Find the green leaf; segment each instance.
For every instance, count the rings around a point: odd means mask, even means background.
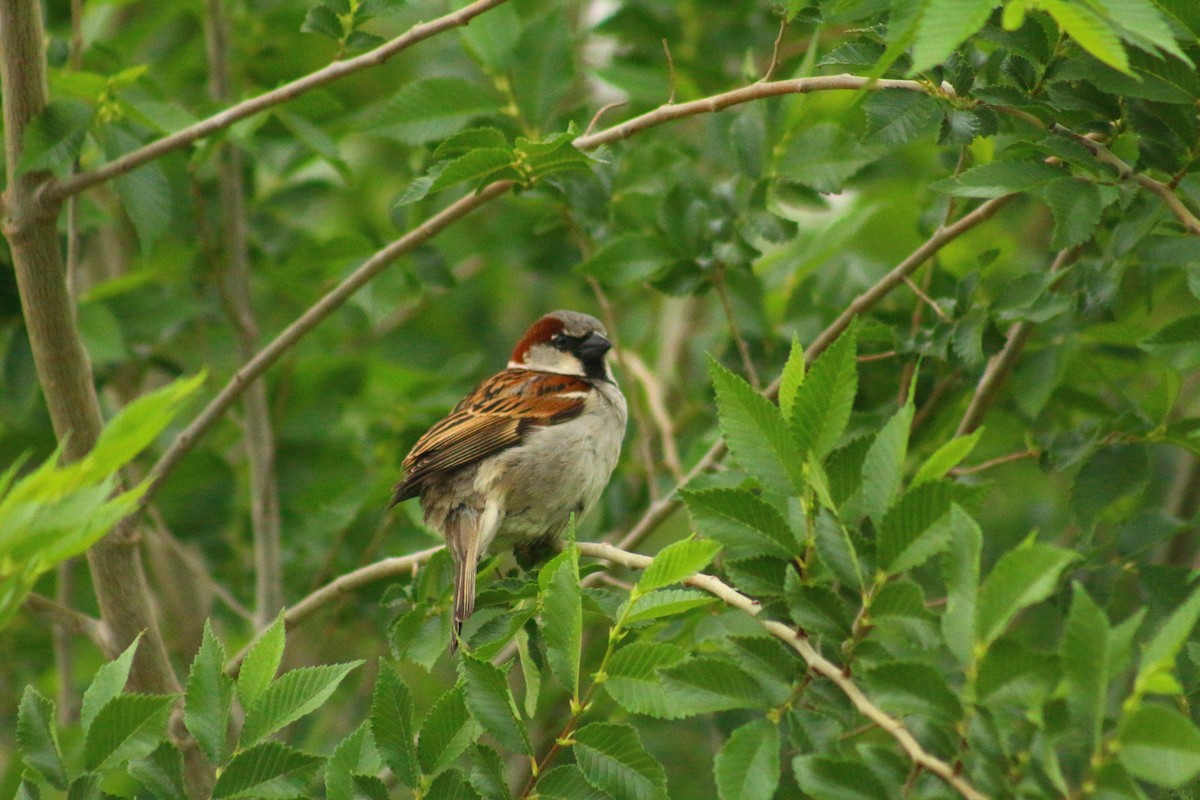
[[[995,198],[1018,192],[1029,191],[1064,177],[1063,170],[1038,161],[993,161],[966,170],[955,176],[931,183],[929,189],[958,196],[980,198]]]
[[[541,586],[542,632],[545,640],[548,666],[558,681],[576,697],[580,696],[578,683],[582,643],[582,592],[579,581],[578,549],[572,544],[543,567],[538,576]]]
[[[784,178],[810,187],[821,193],[833,193],[841,191],[845,183],[868,164],[877,159],[878,153],[875,149],[864,145],[853,136],[834,123],[827,122],[816,125],[801,132],[787,144],[778,165],[778,172]]]
[[[417,746],[418,760],[426,776],[434,776],[450,767],[456,760],[479,736],[479,727],[469,714],[464,697],[464,690],[461,684],[442,695],[430,710],[422,725]]]
[[[936,131],[943,115],[938,102],[925,93],[905,90],[885,90],[872,93],[865,104],[867,122],[864,139],[873,144],[897,147],[918,139],[927,137]]]
[[[183,759],[179,749],[169,742],[164,742],[147,756],[133,760],[129,764],[129,774],[141,782],[150,793],[159,800],[188,800],[183,779]]]
[[[267,630],[261,634],[244,659],[238,675],[236,690],[242,708],[248,711],[274,679],[281,663],[285,644],[285,625],[282,611]]]
[[[1104,63],[1124,73],[1131,74],[1128,56],[1116,32],[1108,20],[1085,5],[1065,0],[1040,0],[1039,7],[1049,13],[1063,30],[1083,48]]]
[[[942,63],[970,36],[978,31],[988,20],[993,10],[999,5],[998,0],[928,0],[923,5],[912,48],[912,63],[909,70],[909,75],[922,72]]]
[[[323,761],[322,757],[302,752],[277,741],[268,739],[236,754],[218,778],[212,796],[216,800],[238,797],[268,798],[273,797],[293,797],[302,793],[300,781]]]
[[[427,671],[445,654],[447,645],[451,635],[450,626],[450,615],[441,613],[425,604],[415,606],[398,618],[389,632],[389,643],[392,656],[399,661],[409,661],[421,666]]]
[[[125,211],[137,234],[142,252],[146,253],[167,229],[170,223],[172,214],[172,192],[164,169],[157,159],[116,178],[114,182]],[[144,141],[127,130],[122,124],[104,127],[104,144],[107,157],[114,160],[141,147]]]
[[[718,656],[700,656],[662,671],[663,688],[675,697],[680,707],[678,713],[687,716],[737,708],[766,708],[770,703],[759,684],[734,662]]]
[[[224,762],[227,750],[227,735],[230,719],[234,689],[233,682],[224,672],[226,657],[223,646],[212,631],[210,620],[206,620],[201,645],[191,665],[186,688],[184,719],[185,725],[211,763],[220,764]]]
[[[669,644],[650,642],[636,642],[617,650],[610,659],[602,686],[618,704],[629,712],[665,719],[674,719],[682,715],[683,711],[670,695],[664,691],[660,669],[677,665],[687,659],[687,652],[683,649]]]
[[[526,717],[532,718],[536,716],[542,681],[542,673],[539,663],[534,660],[529,644],[530,636],[526,629],[522,628],[517,631],[515,638],[525,691],[524,690],[523,707]]]
[[[676,261],[676,256],[660,236],[648,233],[625,233],[609,239],[591,255],[574,268],[575,274],[594,278],[607,287],[615,287],[652,280]]]
[[[522,173],[528,175],[529,180],[536,180],[551,174],[567,171],[582,172],[589,172],[593,163],[589,156],[574,146],[573,141],[577,135],[573,123],[566,132],[561,132],[541,141],[532,140],[520,137],[516,139],[515,148]]]
[[[1117,444],[1099,449],[1087,460],[1077,475],[1072,488],[1071,505],[1083,526],[1090,526],[1102,511],[1125,496],[1141,492],[1149,482],[1151,472],[1149,455],[1144,444]]]
[[[492,91],[476,83],[453,77],[436,77],[406,84],[396,94],[383,112],[374,121],[374,128],[378,131],[394,137],[406,144],[414,145],[444,138],[457,130],[468,120],[498,111],[499,103]]]
[[[680,582],[702,570],[709,564],[721,549],[721,545],[717,542],[701,539],[685,539],[673,543],[659,551],[644,571],[636,586],[637,591],[644,594],[665,586]]]
[[[508,786],[505,763],[497,751],[485,744],[477,744],[471,758],[472,765],[468,779],[472,787],[482,796],[490,800],[511,800],[511,793]]]
[[[714,775],[720,800],[770,800],[774,795],[780,780],[779,736],[777,727],[766,719],[757,719],[736,729],[724,744],[714,760]]]
[[[798,545],[786,522],[777,510],[750,491],[739,489],[716,488],[703,490],[679,490],[697,531],[721,544],[727,557],[735,559],[768,555],[788,561],[798,551]]]
[[[54,723],[55,704],[31,686],[27,686],[22,695],[17,716],[16,741],[20,749],[22,761],[27,768],[35,772],[56,788],[62,790],[67,788],[69,780],[62,758]]]
[[[1036,543],[1029,539],[1020,546],[1002,556],[984,581],[979,594],[976,622],[976,645],[985,649],[1000,636],[1011,621],[1024,608],[1044,600],[1054,592],[1064,570],[1080,558],[1079,554],[1052,545]]]
[[[584,777],[582,772],[575,764],[558,766],[543,775],[537,785],[537,796],[543,800],[610,800],[608,795],[592,787]]]
[[[793,622],[810,635],[830,636],[840,640],[849,636],[851,629],[851,621],[848,615],[846,602],[827,586],[807,584],[802,583],[798,573],[790,569],[785,580],[789,614]]]
[[[42,170],[50,170],[61,174],[66,172],[79,154],[95,112],[90,104],[68,100],[53,100],[25,128],[22,144],[21,158],[18,170],[20,174]]]
[[[522,30],[521,17],[512,5],[502,4],[473,19],[470,24],[460,28],[460,35],[468,49],[486,65],[502,74],[509,66]]]
[[[485,149],[493,150],[500,149],[511,150],[504,133],[498,129],[490,127],[479,127],[460,131],[447,138],[438,145],[434,152],[434,158],[440,161],[460,156],[474,150]]]
[[[908,438],[915,407],[908,401],[892,417],[876,435],[864,459],[862,471],[862,513],[868,516],[879,524],[885,513],[891,506],[900,485],[907,448]]]
[[[875,800],[890,796],[866,764],[860,761],[812,756],[798,756],[793,761],[793,768],[797,782],[801,789],[816,800]]]
[[[632,607],[625,617],[625,625],[632,625],[679,614],[698,608],[710,605],[717,600],[713,596],[701,591],[689,589],[662,589],[642,595],[632,602]]]
[[[343,23],[335,12],[322,3],[309,8],[300,29],[304,33],[316,33],[327,37],[335,41],[340,41],[345,34]]]
[[[945,679],[939,671],[927,663],[907,661],[897,661],[882,664],[870,670],[863,678],[867,693],[883,709],[896,716],[915,716],[952,723],[963,715],[963,708],[956,695],[948,686]]]
[[[239,739],[239,746],[244,748],[319,708],[326,701],[349,672],[364,662],[356,661],[350,663],[301,668],[289,671],[270,684],[246,711],[245,721]]]
[[[495,177],[500,177],[500,173],[512,170],[515,160],[512,150],[505,148],[483,148],[469,151],[446,164],[439,172],[427,191],[435,192],[462,182],[481,184],[489,182]]]
[[[1200,772],[1200,732],[1190,720],[1171,708],[1155,705],[1143,705],[1121,726],[1118,739],[1120,746],[1118,753],[1122,765],[1134,776],[1156,785],[1171,788],[1180,788],[1191,782]]]
[[[80,720],[85,735],[89,732],[92,724],[99,711],[113,699],[122,693],[128,680],[134,657],[141,638],[140,634],[116,659],[101,666],[97,671],[90,684],[84,693],[80,713]]]
[[[779,404],[785,420],[789,423],[794,423],[795,407],[798,393],[803,384],[805,377],[805,355],[798,336],[794,336],[788,358],[780,375]]]
[[[1042,188],[1041,193],[1053,213],[1055,224],[1051,246],[1057,250],[1074,247],[1089,241],[1098,229],[1104,204],[1098,187],[1090,182],[1073,178],[1060,178]]]
[[[830,512],[822,509],[817,517],[813,541],[821,563],[831,571],[837,578],[848,586],[861,590],[865,588],[865,581],[857,550],[846,529]]]
[[[1165,681],[1174,669],[1176,656],[1200,620],[1200,588],[1197,588],[1165,621],[1143,651],[1135,683],[1135,692],[1155,692],[1165,688],[1172,688],[1173,681]]]
[[[665,773],[657,761],[645,751],[635,730],[628,725],[597,722],[584,726],[575,733],[573,749],[578,766],[589,784],[617,800],[667,800]]]
[[[425,800],[479,800],[479,797],[459,769],[450,769],[441,773],[431,783],[426,792],[420,796]]]
[[[960,463],[972,452],[985,428],[980,427],[968,435],[955,437],[941,446],[920,468],[912,481],[910,489],[915,488],[923,483],[940,479]]]
[[[125,694],[111,699],[98,711],[85,737],[84,752],[85,768],[89,770],[108,768],[128,760],[146,756],[164,740],[166,724],[176,698],[172,696]]]
[[[745,380],[726,369],[710,356],[710,373],[715,387],[720,425],[729,449],[743,470],[758,479],[767,490],[784,497],[801,492],[804,486],[802,455],[778,407],[761,395]]]
[[[459,671],[465,686],[464,699],[472,717],[503,746],[514,753],[533,754],[526,728],[522,721],[504,673],[497,667],[488,662],[464,654],[459,663]]]
[[[838,442],[848,423],[857,389],[857,327],[852,325],[815,360],[797,394],[790,422],[800,451],[821,460]]]
[[[557,10],[523,21],[521,35],[513,52],[521,54],[511,62],[510,73],[513,94],[524,117],[534,128],[543,128],[554,116],[562,99],[573,83],[575,61],[572,46],[573,36],[570,24],[564,14]]]
[[[980,578],[980,556],[982,545],[982,532],[978,525],[961,507],[954,505],[947,523],[956,531],[942,560],[943,579],[947,589],[947,601],[941,620],[942,633],[947,646],[962,666],[973,662],[973,646],[976,636],[976,608]]]
[[[414,742],[413,711],[410,693],[390,663],[381,660],[380,671],[373,694],[370,715],[372,734],[383,759],[397,779],[406,786],[415,788],[418,784],[420,770]]]
[[[1098,754],[1104,722],[1104,709],[1111,676],[1107,646],[1110,634],[1109,622],[1104,612],[1091,598],[1080,582],[1073,583],[1073,599],[1065,621],[1059,652],[1073,727],[1086,734],[1092,752]]]
[[[889,576],[915,568],[929,558],[945,549],[954,533],[953,529],[945,522],[956,493],[954,484],[939,480],[918,485],[904,494],[884,515],[878,534],[877,559],[880,566]]]
[[[360,794],[355,778],[359,775],[371,775],[379,771],[381,765],[378,754],[371,740],[369,724],[364,722],[337,745],[325,766],[325,784],[327,800],[358,800]],[[383,796],[388,796],[385,788]]]

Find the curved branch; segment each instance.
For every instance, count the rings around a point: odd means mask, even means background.
[[[340,576],[314,591],[284,611],[285,629],[290,630],[323,607],[336,601],[362,586],[396,576],[413,572],[444,547],[440,545],[403,556],[384,559]],[[225,665],[225,673],[236,675],[246,655],[259,640],[267,628],[262,628],[248,644]]]
[[[86,637],[103,653],[106,659],[115,658],[120,652],[103,621],[78,611],[54,600],[37,593],[30,593],[26,598],[23,605],[27,612],[52,624],[59,630],[69,633]]]
[[[762,606],[713,576],[698,573],[685,580],[687,584],[712,594],[728,605],[754,617],[770,633],[798,652],[811,671],[829,679],[853,704],[857,710],[895,740],[915,765],[936,775],[967,800],[987,800],[987,796],[976,789],[959,774],[956,768],[926,751],[901,721],[889,715],[873,703],[845,673],[843,669],[822,656],[805,637],[783,623],[759,618]],[[579,542],[577,546],[583,555],[619,564],[632,569],[644,569],[653,561],[649,557],[625,551],[608,544]]]
[[[450,29],[468,24],[473,18],[501,4],[507,0],[477,0],[467,6],[426,23],[416,25],[403,34],[368,52],[347,60],[335,62],[321,69],[252,98],[245,100],[194,124],[166,136],[95,169],[46,184],[37,198],[42,207],[53,207],[68,197],[137,168],[159,157],[187,146],[200,139],[229,127],[240,120],[289,101],[305,93],[367,68],[379,65],[410,46]]]

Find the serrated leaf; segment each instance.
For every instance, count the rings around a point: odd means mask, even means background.
[[[159,800],[188,800],[183,778],[183,759],[179,749],[169,742],[164,742],[148,755],[131,761],[129,765],[129,774],[142,783],[151,794]]]
[[[523,20],[521,24],[521,33],[513,52],[520,55],[510,63],[509,73],[513,94],[524,116],[534,127],[543,128],[551,120],[564,96],[573,84],[575,68],[574,52],[571,46],[572,29],[565,15],[559,9]]]
[[[771,800],[778,786],[780,777],[779,740],[778,728],[766,719],[757,719],[733,731],[714,759],[714,776],[720,800]]]
[[[47,170],[65,173],[78,155],[95,113],[94,108],[87,103],[68,100],[53,100],[25,127],[18,173]]]
[[[475,83],[452,77],[436,77],[407,84],[399,90],[383,111],[374,121],[374,129],[395,137],[406,144],[414,145],[444,138],[453,133],[464,123],[470,119],[499,111],[499,101],[489,89]]]
[[[1193,63],[1178,45],[1171,26],[1160,9],[1150,0],[1096,0],[1097,4],[1107,12],[1107,16],[1121,28],[1124,38],[1147,52],[1153,52],[1156,48],[1173,55],[1189,67],[1194,67]]]
[[[826,567],[843,583],[858,590],[863,589],[865,583],[861,565],[856,548],[848,532],[830,512],[822,509],[817,517],[815,528],[813,542],[821,563]]]
[[[372,733],[382,758],[399,781],[407,786],[416,788],[419,778],[419,768],[414,740],[412,701],[408,690],[392,666],[383,661],[373,694],[370,715]]]
[[[85,768],[89,770],[103,769],[128,760],[145,756],[155,749],[164,738],[167,720],[176,698],[172,696],[126,694],[112,698],[97,712],[85,737],[84,750]]]
[[[664,690],[659,670],[679,664],[687,658],[687,652],[681,648],[668,644],[649,642],[637,642],[618,649],[610,658],[605,679],[602,684],[611,697],[623,708],[632,713],[667,719],[680,717],[682,710]]]
[[[1108,20],[1085,5],[1073,3],[1066,0],[1040,0],[1040,7],[1051,15],[1062,29],[1084,49],[1104,63],[1124,73],[1131,74],[1128,56],[1117,34]]]
[[[562,553],[544,566],[539,574],[542,594],[541,605],[542,632],[546,645],[547,662],[556,679],[575,697],[579,696],[578,685],[582,640],[582,593],[579,582],[578,549],[570,544]]]
[[[879,155],[876,149],[862,144],[836,124],[827,122],[818,124],[801,132],[786,145],[778,166],[778,172],[784,178],[810,187],[821,193],[832,193],[841,191],[845,183]]]
[[[727,445],[741,467],[760,481],[767,490],[784,497],[801,492],[804,488],[803,457],[778,407],[761,395],[745,380],[726,369],[710,356],[710,373],[716,392],[719,421]]]
[[[863,678],[869,694],[880,707],[896,716],[915,715],[924,718],[953,722],[962,716],[963,710],[956,694],[950,689],[941,673],[930,665],[922,662],[898,661],[881,664],[868,672]]]
[[[1135,690],[1147,691],[1159,683],[1159,678],[1164,675],[1169,675],[1174,668],[1177,655],[1200,620],[1200,588],[1197,588],[1163,623],[1143,651],[1135,683]]]
[[[431,708],[422,725],[417,746],[418,759],[425,776],[434,776],[451,766],[455,761],[479,736],[479,727],[469,714],[465,701],[463,687],[459,685],[445,693]]]
[[[1079,554],[1059,547],[1028,540],[1019,547],[1002,556],[984,581],[979,593],[976,621],[976,645],[985,649],[1000,636],[1015,616],[1023,609],[1048,597],[1055,591],[1060,577],[1067,567],[1080,558]]]
[[[1104,717],[1104,710],[1110,676],[1107,646],[1110,633],[1109,622],[1104,612],[1091,598],[1080,582],[1073,585],[1073,598],[1065,621],[1059,652],[1073,727],[1086,734],[1092,753],[1099,753]]]
[[[574,146],[573,142],[577,135],[573,123],[566,131],[558,133],[540,141],[535,141],[520,137],[516,138],[515,149],[521,165],[521,170],[533,180],[558,172],[569,171],[589,171],[593,162],[589,156]]]
[[[345,32],[341,21],[336,13],[323,3],[309,8],[300,29],[304,33],[316,33],[327,37],[335,41],[340,41]]]
[[[929,0],[923,5],[912,48],[912,63],[908,73],[913,74],[927,70],[943,62],[970,36],[979,30],[988,20],[993,10],[999,5],[998,0]]]
[[[459,769],[448,769],[437,776],[422,795],[423,800],[480,800],[478,795]]]
[[[85,736],[90,730],[92,724],[100,709],[122,693],[127,682],[135,654],[141,638],[140,633],[117,658],[101,666],[96,673],[83,695],[80,713],[80,720]]]
[[[797,552],[798,545],[785,520],[775,508],[747,490],[718,488],[703,490],[681,490],[680,494],[696,528],[701,534],[718,542],[726,549],[725,556],[734,559],[767,555],[788,560]]]
[[[325,765],[325,787],[327,800],[359,800],[360,796],[356,776],[361,775],[372,775],[379,771],[381,765],[378,754],[372,742],[369,724],[364,722],[337,745]],[[385,789],[384,797],[388,796]]]
[[[937,101],[924,93],[905,90],[887,90],[873,93],[865,105],[867,123],[863,138],[869,142],[893,147],[897,147],[927,136],[936,129],[942,117],[942,113]]]
[[[284,616],[281,612],[267,630],[261,634],[244,659],[238,674],[236,689],[239,701],[243,709],[248,711],[274,679],[281,663],[285,644]]]
[[[947,523],[951,503],[955,497],[955,485],[945,481],[933,481],[916,486],[905,493],[884,515],[878,534],[877,557],[880,568],[891,576],[914,568],[946,547],[955,531]]]
[[[125,211],[137,234],[142,253],[146,253],[167,229],[171,221],[172,209],[172,191],[165,172],[160,162],[156,160],[148,163],[116,178],[114,182]],[[107,158],[114,160],[140,147],[144,143],[121,125],[112,125],[105,128],[103,137]]]
[[[786,580],[786,596],[788,603],[789,614],[793,622],[810,635],[830,636],[840,640],[848,636],[851,629],[851,621],[848,615],[845,601],[827,586],[806,584],[802,583],[797,573],[789,569]]]
[[[856,363],[857,327],[851,326],[817,358],[809,370],[804,383],[797,393],[791,423],[799,450],[820,460],[834,447],[844,431],[849,419],[857,389],[857,367]]]
[[[556,767],[548,772],[538,781],[537,794],[541,800],[609,800],[609,796],[590,785],[584,777],[582,771],[574,764]]]
[[[505,135],[498,129],[490,127],[480,127],[464,130],[456,133],[442,141],[434,151],[434,159],[443,160],[462,155],[473,150],[486,149],[510,149]]]
[[[678,714],[687,716],[737,708],[766,708],[770,703],[758,683],[735,663],[723,658],[702,656],[696,657],[661,672],[663,689],[673,695],[680,707]]]
[[[227,740],[234,690],[233,680],[224,673],[226,657],[224,648],[213,632],[210,621],[206,619],[201,645],[191,665],[185,692],[184,724],[211,763],[222,764],[226,756]]]
[[[914,488],[924,483],[942,478],[952,469],[960,463],[972,452],[985,428],[980,427],[970,434],[956,437],[945,443],[926,460],[912,480],[910,488]]]
[[[862,470],[862,513],[880,524],[886,511],[891,507],[901,480],[907,450],[908,438],[915,407],[909,401],[898,410],[876,435],[865,455]]]
[[[575,732],[573,749],[577,764],[588,783],[611,796],[615,800],[667,800],[665,773],[657,761],[646,752],[635,730],[628,725],[597,722],[585,726]]]
[[[515,163],[513,151],[506,148],[484,148],[469,151],[446,164],[438,173],[427,191],[434,192],[463,182],[480,184],[491,180],[492,176],[497,176],[506,170],[511,171]]]
[[[1042,190],[1042,195],[1053,213],[1055,224],[1051,246],[1057,250],[1078,246],[1090,240],[1099,226],[1103,204],[1099,188],[1091,182],[1073,178],[1063,178],[1047,184]]]
[[[451,637],[450,622],[450,615],[441,613],[427,605],[422,604],[416,606],[398,618],[389,632],[389,644],[392,655],[397,661],[408,661],[418,665],[428,671],[446,651],[446,644]]]
[[[795,406],[798,393],[804,381],[806,368],[805,363],[805,355],[798,336],[794,336],[788,358],[784,366],[780,377],[779,400],[779,405],[785,420],[789,423],[793,423]]]
[[[1143,705],[1121,726],[1118,739],[1120,744],[1118,752],[1121,763],[1132,775],[1153,784],[1169,788],[1180,788],[1192,781],[1200,771],[1200,732],[1190,720],[1171,708],[1154,705]]]
[[[865,763],[846,759],[835,759],[817,756],[798,756],[793,761],[793,768],[797,782],[801,789],[809,795],[820,800],[875,800],[890,795]]]
[[[704,569],[722,549],[718,542],[701,539],[685,539],[673,543],[659,551],[644,571],[636,586],[639,593],[648,593],[659,588],[679,582]]]
[[[16,741],[20,749],[22,761],[27,768],[35,772],[60,791],[67,788],[69,780],[62,758],[54,723],[55,704],[31,686],[27,686],[23,692],[18,711]]]
[[[1145,444],[1136,443],[1113,445],[1099,449],[1089,457],[1077,474],[1072,487],[1071,507],[1084,527],[1090,526],[1102,511],[1125,496],[1135,495],[1144,489],[1150,480],[1151,470],[1149,455]]]
[[[503,746],[515,753],[533,754],[526,729],[521,718],[504,673],[497,667],[488,662],[464,654],[459,663],[459,670],[464,682],[464,699],[472,717]]]
[[[511,800],[511,793],[508,787],[504,761],[497,751],[486,745],[480,744],[475,747],[470,760],[472,765],[468,777],[469,783],[480,795],[488,800]]]
[[[362,660],[349,663],[301,668],[289,671],[281,676],[263,691],[246,711],[246,717],[239,739],[239,745],[244,748],[319,708],[329,697],[350,671],[361,665]]]
[[[652,280],[676,261],[676,256],[660,236],[648,233],[625,233],[610,239],[574,268],[575,274],[594,278],[607,287],[616,287],[644,281]]]
[[[641,596],[632,603],[632,607],[625,617],[625,624],[632,625],[679,614],[712,604],[717,598],[704,592],[690,589],[660,589]]]
[[[324,760],[319,756],[304,753],[277,741],[268,739],[236,754],[218,778],[212,796],[216,800],[238,797],[296,796],[300,787],[294,783],[319,765]]]
[[[955,176],[931,183],[929,189],[957,196],[979,198],[995,198],[1018,192],[1028,191],[1050,183],[1064,176],[1063,170],[1038,161],[993,161],[966,170]]]
[[[942,633],[947,646],[962,666],[970,664],[973,659],[973,646],[976,636],[976,609],[980,579],[980,556],[982,545],[982,532],[976,522],[958,506],[953,505],[948,522],[956,531],[942,559],[943,579],[947,588],[947,601],[941,620]]]

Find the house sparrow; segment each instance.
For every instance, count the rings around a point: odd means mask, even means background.
[[[425,524],[441,532],[455,564],[455,595],[451,652],[455,651],[462,625],[474,609],[477,562],[496,538],[510,545],[531,547],[560,537],[572,514],[580,518],[595,504],[615,467],[626,427],[626,402],[605,361],[611,346],[602,323],[588,315],[566,310],[547,314],[530,327],[515,348],[506,369],[484,381],[418,440],[403,462],[404,475],[389,506],[420,495]]]

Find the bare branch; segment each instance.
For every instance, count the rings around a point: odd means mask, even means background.
[[[625,353],[625,366],[641,386],[661,442],[663,461],[677,482],[682,482],[684,474],[682,464],[675,441],[674,426],[667,409],[663,388],[659,380],[635,352],[629,351]]]
[[[463,8],[428,22],[415,25],[403,34],[366,53],[344,61],[340,61],[257,96],[241,102],[90,171],[71,176],[61,181],[48,183],[37,197],[42,208],[53,207],[69,196],[128,172],[142,165],[228,127],[240,120],[294,99],[311,90],[328,84],[364,69],[382,64],[404,49],[455,27],[466,25],[475,17],[505,2],[505,0],[477,0]]]
[[[668,40],[665,38],[661,40],[666,57],[669,71],[669,84],[670,90],[667,105],[673,105],[675,101],[676,89],[676,73],[672,55],[669,46]]]
[[[24,608],[27,612],[53,624],[58,629],[74,635],[86,637],[103,653],[106,659],[114,658],[120,652],[109,635],[106,627],[102,621],[71,608],[61,603],[37,593],[30,593],[24,601]]]
[[[787,25],[787,18],[786,14],[781,14],[779,29],[773,45],[771,60],[761,82],[770,82],[779,63],[781,46],[782,41]]]
[[[857,710],[897,742],[916,767],[935,774],[967,800],[987,800],[987,796],[976,789],[961,776],[956,768],[926,751],[901,721],[891,716],[874,704],[845,673],[843,669],[825,658],[803,637],[792,628],[780,622],[758,618],[761,611],[761,605],[712,576],[698,573],[685,580],[687,584],[712,594],[728,605],[756,618],[767,631],[796,651],[812,671],[830,680],[853,704]],[[653,561],[649,557],[629,552],[604,543],[579,542],[578,547],[583,555],[619,564],[631,569],[644,569]]]
[[[444,546],[437,546],[404,556],[387,558],[342,575],[311,593],[285,611],[284,618],[286,629],[291,630],[317,611],[363,586],[389,578],[413,573]],[[246,655],[266,630],[259,630],[249,643],[225,665],[225,672],[236,675]]]
[[[956,467],[950,470],[949,474],[955,476],[962,476],[976,474],[1001,465],[1021,460],[1040,457],[1041,453],[1039,449],[1030,449],[1001,456],[973,465]]]
[[[627,101],[615,101],[607,104],[598,109],[591,119],[583,135],[586,136],[590,135],[604,114],[613,109],[627,105]]]
[[[724,275],[724,268],[722,265],[715,273],[713,284],[723,309],[732,336],[737,347],[742,364],[751,385],[757,390],[761,392],[762,388],[760,379],[752,359],[748,344],[742,334],[733,309]]]

